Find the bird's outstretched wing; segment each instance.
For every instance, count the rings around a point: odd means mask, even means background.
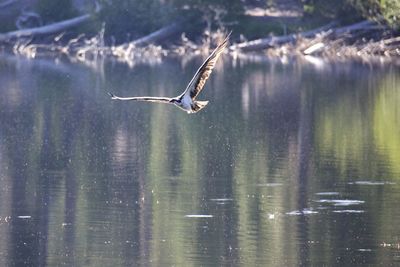
[[[197,71],[185,90],[181,96],[183,96],[189,93],[191,98],[195,99],[197,95],[201,92],[215,65],[218,59],[228,43],[229,38],[231,34],[230,32],[226,37],[223,42],[218,45],[210,55],[203,63]]]
[[[148,96],[140,97],[119,97],[109,92],[108,94],[110,95],[113,100],[119,100],[138,101],[144,101],[162,103],[171,103],[171,98],[163,97],[146,97]]]

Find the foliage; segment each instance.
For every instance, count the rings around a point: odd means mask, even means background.
[[[105,22],[106,26],[106,34],[114,36],[120,39],[125,38],[127,33],[131,34],[136,37],[149,33],[163,26],[170,21],[174,12],[170,5],[157,0],[148,0],[144,1],[140,0],[117,0],[111,1],[103,0],[101,3],[103,8],[98,18],[99,22]]]
[[[281,35],[285,34],[284,26],[291,26],[289,25],[284,25],[278,21],[273,21],[266,23],[261,23],[248,16],[239,17],[240,24],[234,25],[230,28],[236,33],[245,33],[246,38],[250,40],[254,39],[261,38],[268,36],[272,33],[276,35]]]
[[[396,28],[400,27],[400,1],[396,0],[338,0],[334,1],[328,0],[308,0],[304,5],[305,12],[314,14],[318,16],[331,17],[331,18],[335,17],[344,21],[351,20],[356,20],[362,17],[380,21],[382,21],[382,19],[391,26]]]
[[[308,0],[303,4],[303,8],[306,15],[311,15],[316,17],[320,17],[334,19],[339,19],[344,22],[353,21],[359,20],[361,16],[360,12],[356,11],[353,5],[349,4],[349,0],[337,0],[333,1],[327,0]]]
[[[349,4],[355,8],[359,12],[364,16],[368,18],[380,20],[383,18],[388,24],[396,28],[400,27],[400,22],[398,21],[400,18],[400,1],[396,0],[347,0]]]
[[[203,26],[205,20],[212,29],[222,27],[225,22],[233,20],[237,15],[242,13],[243,9],[240,0],[225,1],[223,0],[191,0],[187,1],[179,0],[171,0],[167,1],[155,0],[116,0],[114,1],[102,0],[103,9],[98,17],[98,22],[105,22],[106,26],[106,34],[116,37],[118,41],[126,41],[127,33],[131,34],[130,39],[134,39],[149,33],[175,21],[186,21],[186,31],[190,33],[197,30]]]
[[[38,12],[42,18],[45,24],[46,23],[47,23],[59,21],[67,19],[77,15],[77,12],[73,6],[73,1],[71,0],[61,0],[57,1],[51,0],[38,0],[36,6],[36,8]]]
[[[252,23],[243,16],[245,8],[254,2],[261,3],[266,6],[285,2],[276,0],[253,1],[249,0],[129,0],[98,0],[102,8],[100,13],[96,15],[90,26],[83,26],[79,31],[94,32],[98,31],[103,23],[105,23],[105,36],[114,36],[118,43],[134,39],[150,33],[173,22],[184,21],[185,32],[191,35],[196,35],[205,28],[211,30],[227,27],[251,37],[258,37],[272,31],[278,33],[282,32],[281,26],[270,24],[268,28],[261,24]],[[400,0],[293,0],[293,3],[303,4],[304,12],[317,18],[339,19],[343,22],[348,23],[364,18],[385,21],[394,28],[400,28]],[[74,5],[75,0],[62,0],[58,1],[48,0],[37,0],[36,9],[45,23],[63,20],[77,15],[78,13]]]
[[[173,6],[181,11],[180,14],[184,16],[191,13],[200,15],[204,19],[209,21],[217,26],[223,26],[224,23],[229,22],[234,19],[239,15],[243,13],[244,9],[243,4],[240,0],[232,0],[228,1],[224,0],[172,0],[170,1]]]

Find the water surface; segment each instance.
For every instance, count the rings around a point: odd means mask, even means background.
[[[260,58],[222,58],[199,98],[210,101],[209,105],[197,114],[189,115],[170,105],[111,101],[105,92],[110,91],[123,96],[137,95],[172,96],[179,94],[201,63],[202,58],[169,59],[153,64],[138,64],[132,67],[113,62],[97,62],[92,64],[70,63],[64,60],[35,59],[1,56],[0,64],[0,266],[13,266],[229,266],[396,266],[400,264],[400,122],[400,69],[393,66],[375,66],[352,63],[307,62],[302,60],[277,61]]]

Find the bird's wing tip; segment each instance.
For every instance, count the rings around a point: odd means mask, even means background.
[[[231,29],[225,36],[224,41],[228,41],[229,40],[231,35],[233,31]]]
[[[226,34],[222,42],[218,44],[221,46],[226,45],[227,45],[229,41],[230,37],[232,33],[232,30]]]
[[[117,98],[113,93],[109,92],[107,92],[108,94],[111,98],[112,99],[117,99]]]

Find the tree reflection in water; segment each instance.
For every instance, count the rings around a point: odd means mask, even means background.
[[[136,65],[133,69],[111,62],[89,67],[60,61],[55,63],[42,59],[32,61],[13,57],[1,57],[0,62],[1,73],[0,128],[0,236],[1,265],[83,265],[87,266],[166,265],[267,265],[271,266],[356,264],[391,265],[399,252],[379,244],[397,242],[399,212],[396,206],[399,200],[400,146],[398,73],[395,67],[368,67],[354,63],[321,63],[314,65],[297,60],[279,62],[260,58],[223,58],[224,66],[217,67],[207,86],[204,97],[213,100],[205,111],[194,116],[188,116],[171,107],[133,103],[112,103],[105,92],[112,88],[118,89],[123,94],[152,95],[172,95],[189,80],[202,58],[192,59],[182,67],[176,59],[168,59],[158,65]],[[336,201],[355,200],[347,206],[335,205]],[[177,74],[183,77],[176,81]]]

